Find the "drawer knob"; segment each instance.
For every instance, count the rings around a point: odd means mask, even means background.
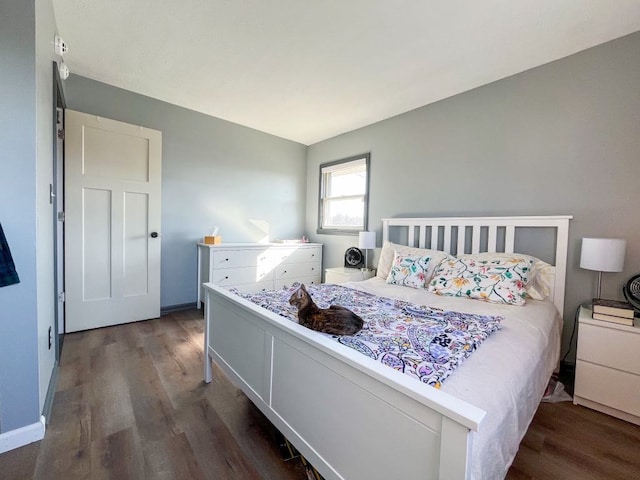
[[[229,261],[228,257],[227,259],[226,257],[225,261]]]
[[[225,280],[228,279],[230,278],[227,276],[225,276]]]

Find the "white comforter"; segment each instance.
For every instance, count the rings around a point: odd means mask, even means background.
[[[488,337],[476,352],[463,362],[444,383],[441,390],[488,412],[473,438],[472,453],[472,478],[476,480],[503,479],[512,462],[542,397],[550,376],[557,365],[559,357],[562,320],[556,308],[551,302],[528,300],[525,306],[496,305],[474,300],[440,296],[421,290],[387,284],[383,279],[375,277],[366,281],[349,283],[345,286],[382,296],[396,298],[420,305],[428,305],[448,310],[480,314],[500,315],[504,317],[501,330]]]

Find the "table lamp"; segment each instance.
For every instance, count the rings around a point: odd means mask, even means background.
[[[582,238],[582,244],[580,262],[580,267],[584,269],[598,271],[597,292],[596,298],[601,298],[601,288],[602,272],[619,272],[623,271],[625,251],[626,249],[626,240],[621,239],[603,238]]]
[[[375,249],[376,243],[376,233],[369,231],[363,231],[359,233],[359,248],[365,251],[365,266],[364,270],[369,270],[368,261],[368,249]]]

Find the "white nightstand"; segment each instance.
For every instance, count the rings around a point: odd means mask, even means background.
[[[374,269],[365,270],[354,268],[336,267],[334,268],[329,268],[325,269],[325,283],[339,284],[354,281],[359,281],[366,280],[375,276],[376,272]]]
[[[620,325],[610,322],[591,319],[592,310],[581,307],[579,315],[578,336],[574,398],[574,404],[588,407],[636,424],[640,425],[640,327],[637,320],[635,326]]]

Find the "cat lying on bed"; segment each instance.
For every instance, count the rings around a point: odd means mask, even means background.
[[[364,323],[361,317],[346,308],[341,306],[333,305],[326,309],[320,309],[313,301],[303,284],[298,288],[289,299],[289,303],[297,307],[299,324],[311,329],[318,331],[336,335],[353,335],[362,329]]]

